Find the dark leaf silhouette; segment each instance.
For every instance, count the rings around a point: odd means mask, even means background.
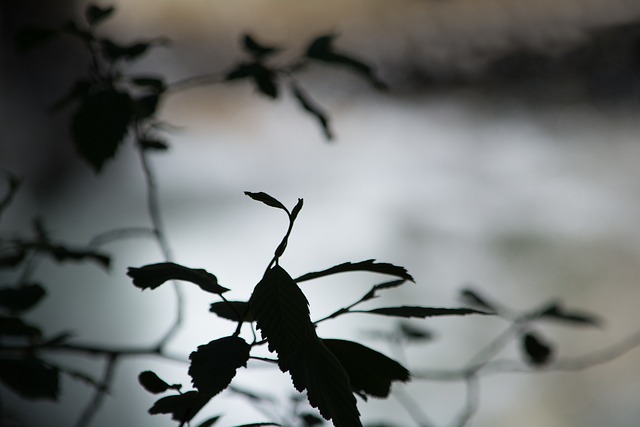
[[[318,120],[325,136],[329,140],[333,140],[333,134],[330,127],[328,116],[309,96],[306,92],[302,90],[299,86],[292,82],[291,86],[294,96],[304,110],[308,112]]]
[[[12,268],[16,266],[22,262],[26,256],[26,252],[20,248],[11,251],[7,254],[0,256],[0,268]]]
[[[164,80],[160,77],[152,76],[139,76],[131,79],[132,83],[140,87],[151,89],[155,92],[162,92],[166,87]]]
[[[149,414],[172,414],[172,419],[183,423],[187,423],[209,402],[211,396],[195,391],[189,391],[183,394],[175,395],[164,397],[155,402],[153,406],[149,410]]]
[[[353,312],[369,313],[389,316],[409,318],[413,317],[418,318],[423,318],[439,316],[455,316],[475,314],[484,315],[488,315],[492,313],[489,313],[472,309],[462,308],[439,308],[415,306],[401,306],[397,307],[387,307],[368,310],[353,310]]]
[[[552,346],[538,335],[531,332],[522,336],[522,347],[527,357],[527,361],[534,366],[542,366],[549,362],[553,352]]]
[[[37,284],[31,284],[18,287],[7,287],[0,289],[0,306],[11,311],[24,311],[36,305],[46,294],[46,293],[43,287]]]
[[[206,420],[199,424],[198,425],[197,427],[210,427],[214,425],[221,417],[219,416],[215,416]]]
[[[5,335],[29,338],[33,338],[38,337],[42,334],[40,329],[25,322],[18,318],[14,317],[10,317],[0,316],[0,336]]]
[[[152,264],[138,268],[128,267],[127,275],[133,279],[134,286],[144,289],[154,289],[166,282],[170,280],[178,280],[191,282],[197,285],[206,292],[220,294],[230,290],[218,284],[217,277],[203,269],[193,269],[169,262]]]
[[[324,418],[332,421],[335,427],[353,427],[362,426],[359,416],[355,398],[352,392],[348,374],[334,355],[313,332],[300,346],[290,361],[290,374],[295,388],[301,392],[306,389],[308,400],[312,407],[316,407]]]
[[[588,313],[575,311],[571,310],[572,311],[567,310],[558,303],[554,303],[540,313],[540,318],[548,319],[586,326],[598,326],[601,324],[601,320],[596,316]]]
[[[376,295],[376,291],[384,289],[388,289],[400,286],[407,281],[404,279],[395,280],[374,285],[362,298],[362,301],[373,299]]]
[[[462,300],[468,304],[482,309],[488,311],[493,312],[497,311],[493,304],[487,301],[484,297],[480,296],[477,292],[470,289],[463,289],[461,292],[461,296]]]
[[[361,75],[365,78],[377,89],[383,90],[387,88],[386,84],[379,79],[374,73],[372,68],[363,62],[351,56],[335,50],[333,43],[335,39],[336,35],[323,35],[313,40],[307,49],[306,54],[308,58],[328,63],[344,66],[352,70]]]
[[[34,357],[30,357],[23,359],[0,359],[0,379],[4,384],[23,397],[31,399],[49,399],[53,400],[57,399],[59,391],[59,370]]]
[[[410,372],[396,361],[374,350],[355,342],[336,339],[322,339],[323,343],[336,357],[347,373],[352,390],[361,395],[368,395],[381,398],[389,396],[392,381],[407,382],[410,378]]]
[[[305,427],[313,427],[317,426],[325,424],[324,423],[323,419],[314,414],[310,413],[304,413],[300,415]]]
[[[141,119],[150,117],[155,114],[161,99],[160,94],[156,93],[152,93],[154,94],[145,95],[135,99],[133,102],[133,111],[136,118]]]
[[[257,89],[263,94],[271,98],[277,98],[278,94],[278,88],[276,84],[276,72],[260,63],[256,62],[254,63],[244,63],[239,65],[227,74],[225,78],[228,81],[248,78],[251,77],[256,85]]]
[[[138,142],[143,149],[146,150],[161,151],[165,151],[169,149],[168,143],[160,139],[156,138],[141,138]]]
[[[111,7],[102,8],[94,4],[89,4],[85,10],[85,17],[89,25],[95,25],[103,21],[113,14],[115,8],[111,6]]]
[[[58,31],[42,28],[24,28],[17,33],[15,37],[15,42],[16,50],[20,53],[24,53],[50,40],[59,33]]]
[[[282,427],[282,425],[280,424],[269,422],[260,422],[258,423],[253,423],[240,425],[234,427],[252,427],[271,426],[278,426]]]
[[[249,302],[257,323],[257,327],[268,341],[268,350],[278,352],[280,370],[286,371],[290,368],[289,362],[305,338],[315,332],[309,316],[308,301],[300,289],[287,272],[281,266],[277,265],[267,271],[263,278],[255,287]]]
[[[242,41],[244,49],[253,56],[257,58],[261,58],[275,53],[281,49],[271,46],[267,46],[262,44],[258,42],[249,34],[245,34]]]
[[[190,357],[191,363],[188,373],[192,377],[192,381],[195,387],[201,392],[213,397],[227,387],[231,382],[238,368],[245,366],[249,358],[251,347],[241,338],[237,336],[229,336],[212,341],[205,345],[198,346],[197,351],[191,353]]]
[[[36,230],[40,235],[37,241],[16,241],[16,244],[20,246],[23,250],[34,250],[51,256],[56,262],[77,261],[91,260],[97,263],[104,268],[109,268],[111,260],[109,256],[101,252],[96,251],[92,249],[74,248],[59,244],[55,244],[48,241],[48,237],[42,228],[42,225],[38,223],[36,226]]]
[[[152,46],[152,42],[139,42],[128,45],[122,45],[107,39],[105,39],[100,42],[103,54],[109,61],[127,60],[129,61],[137,58],[143,54]]]
[[[220,317],[234,321],[238,321],[238,315],[244,322],[254,322],[254,316],[251,310],[248,302],[238,301],[220,301],[222,302],[211,303],[209,311],[214,313]]]
[[[81,157],[88,161],[96,172],[100,172],[105,162],[114,156],[127,131],[133,117],[132,102],[128,94],[114,89],[107,89],[88,96],[84,100],[72,119],[72,133],[76,149]]]
[[[140,384],[148,391],[155,394],[162,393],[170,389],[179,390],[182,386],[178,384],[170,385],[160,378],[154,372],[150,371],[144,371],[139,374],[138,379]]]
[[[396,276],[413,282],[414,280],[404,267],[400,267],[389,263],[378,263],[373,259],[368,260],[355,263],[348,262],[320,271],[308,273],[295,279],[296,282],[300,282],[314,279],[338,273],[358,271],[366,271],[389,275]]]
[[[433,334],[428,330],[424,328],[421,328],[411,324],[403,322],[399,324],[399,330],[404,338],[410,341],[428,341],[433,339]]]
[[[245,191],[244,194],[257,201],[259,201],[269,206],[284,210],[284,211],[288,211],[286,207],[279,201],[266,193],[262,192],[253,192]]]
[[[304,202],[302,198],[299,198],[296,204],[292,210],[291,213],[290,217],[290,221],[293,223],[296,219],[303,206]]]

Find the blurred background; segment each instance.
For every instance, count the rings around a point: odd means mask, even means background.
[[[245,31],[295,57],[317,35],[337,33],[336,46],[373,65],[390,90],[382,93],[347,71],[319,66],[300,75],[300,82],[330,116],[337,139],[327,143],[317,125],[286,93],[273,103],[244,82],[200,87],[171,94],[161,106],[161,117],[176,126],[170,136],[171,151],[153,156],[166,228],[176,262],[215,273],[231,299],[246,301],[288,225],[283,214],[244,197],[243,191],[265,191],[292,207],[299,196],[306,201],[281,264],[294,276],[345,262],[374,258],[406,267],[417,282],[387,293],[367,307],[394,305],[460,306],[459,291],[469,286],[515,310],[526,310],[555,299],[606,319],[602,328],[543,327],[542,331],[561,357],[576,357],[609,347],[637,331],[640,269],[640,126],[637,121],[640,90],[640,3],[630,0],[576,0],[527,2],[518,0],[293,1],[134,0],[103,3],[116,6],[116,13],[99,30],[122,43],[165,36],[171,45],[153,50],[134,68],[164,75],[169,83],[196,75],[225,72],[244,57],[239,42]],[[98,176],[76,156],[67,130],[73,108],[50,114],[48,110],[86,70],[88,57],[76,42],[64,39],[19,56],[12,46],[16,30],[28,25],[56,26],[83,15],[85,1],[8,1],[1,3],[2,51],[0,70],[0,168],[24,178],[24,185],[0,224],[4,237],[29,233],[32,218],[41,217],[54,238],[82,246],[102,231],[129,226],[148,226],[145,185],[138,158],[129,142]],[[94,265],[40,263],[36,276],[50,294],[29,316],[49,334],[71,329],[79,342],[123,346],[153,344],[175,318],[172,289],[141,293],[125,275],[126,268],[163,260],[153,241],[144,238],[108,244],[104,249],[115,256],[108,274]],[[640,351],[635,350],[609,363],[585,371],[490,376],[482,380],[480,405],[471,426],[637,426],[640,419]],[[402,355],[370,335],[373,330],[392,331],[398,324],[392,320],[353,315],[320,325],[320,336],[358,340],[404,362],[410,370],[459,368],[507,325],[503,320],[471,317],[408,322],[435,334],[433,342],[410,344]],[[170,382],[188,385],[187,364],[148,357],[124,359],[118,366],[114,386],[92,425],[172,426],[169,417],[145,413],[158,397],[147,394],[137,383],[137,373],[150,368]],[[77,380],[64,379],[60,402],[26,402],[1,388],[4,415],[17,426],[72,425],[91,397],[91,389]],[[213,299],[186,287],[187,311],[184,327],[169,347],[172,353],[185,358],[199,345],[232,332],[235,326],[206,312]],[[463,384],[420,381],[393,388],[410,397],[435,426],[450,426],[465,404]],[[356,300],[380,279],[365,273],[304,283],[314,320]],[[284,412],[292,390],[288,376],[257,361],[240,372],[233,384],[280,398],[275,410]],[[242,399],[229,392],[211,401],[202,415],[225,414],[222,426],[270,420]],[[358,403],[365,421],[417,425],[403,404],[394,399]],[[98,374],[100,358],[56,356],[59,363]],[[520,358],[515,345],[504,356]],[[3,272],[2,284],[12,279]]]

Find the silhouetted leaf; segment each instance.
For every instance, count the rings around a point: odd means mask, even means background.
[[[136,118],[142,119],[150,117],[155,114],[161,99],[161,95],[157,93],[153,93],[136,98],[133,102],[133,111]]]
[[[131,60],[135,59],[143,54],[152,46],[152,42],[139,42],[128,45],[122,45],[107,39],[102,39],[100,43],[103,54],[109,61],[127,60]]]
[[[127,275],[133,279],[133,284],[142,289],[154,289],[166,282],[170,280],[176,280],[187,281],[195,284],[205,291],[212,293],[220,294],[230,290],[218,284],[217,277],[203,269],[193,269],[169,262],[151,264],[138,268],[128,267]]]
[[[219,393],[229,385],[236,374],[237,369],[246,365],[250,355],[250,351],[251,347],[241,338],[237,336],[229,336],[212,341],[205,345],[198,346],[197,351],[191,353],[190,357],[191,363],[188,373],[192,377],[192,381],[195,387],[202,393],[213,396]]]
[[[169,146],[166,142],[160,139],[154,138],[141,138],[138,142],[143,149],[146,150],[160,151],[164,151],[168,150]]]
[[[296,205],[294,207],[291,212],[290,219],[291,222],[293,223],[296,219],[303,206],[304,202],[302,198],[299,198]]]
[[[15,38],[15,42],[16,50],[20,53],[24,53],[50,40],[59,33],[58,31],[49,29],[32,27],[34,28],[25,28],[17,32]]]
[[[164,392],[170,389],[174,389],[178,390],[182,386],[178,384],[170,385],[160,378],[154,372],[150,371],[144,371],[139,374],[138,378],[139,382],[148,392],[156,394]]]
[[[42,334],[39,328],[31,325],[24,322],[20,319],[15,317],[10,317],[0,316],[0,336],[5,335],[16,336],[20,336],[28,338],[34,338],[39,336]]]
[[[89,162],[96,172],[100,171],[106,161],[115,155],[118,147],[125,136],[133,116],[131,99],[128,94],[114,89],[106,89],[86,97],[72,119],[72,133],[76,149],[82,158]]]
[[[479,295],[479,293],[470,289],[463,289],[460,295],[463,301],[470,305],[492,312],[497,312],[496,308],[483,297]]]
[[[86,7],[85,12],[85,17],[89,25],[93,26],[101,22],[109,17],[115,10],[114,6],[103,8],[98,6],[94,4],[91,4]]]
[[[301,290],[286,271],[280,265],[276,265],[265,273],[264,277],[255,287],[251,296],[249,303],[256,319],[256,325],[263,336],[268,339],[268,350],[278,352],[280,370],[287,371],[289,367],[289,361],[303,341],[314,329],[309,315],[308,302]]]
[[[250,309],[249,302],[237,301],[223,301],[219,302],[211,303],[209,311],[214,313],[220,317],[234,321],[238,321],[238,315],[240,315],[242,320],[246,322],[254,322],[254,317],[253,313]]]
[[[34,249],[41,253],[51,256],[56,262],[77,261],[92,260],[107,269],[110,265],[110,257],[103,253],[90,249],[85,249],[71,248],[63,245],[51,243],[47,241],[48,237],[44,236],[44,237],[41,236],[37,242],[20,242],[20,245],[27,249]]]
[[[541,366],[549,362],[553,352],[552,345],[541,338],[541,337],[536,334],[530,332],[522,336],[522,347],[527,357],[529,363],[535,366]]]
[[[0,289],[0,306],[11,311],[24,311],[34,306],[44,297],[46,293],[44,288],[37,284],[30,284],[17,287],[6,287]]]
[[[309,97],[307,93],[302,90],[299,86],[292,82],[291,85],[294,96],[298,101],[303,109],[315,117],[321,125],[325,137],[329,140],[333,140],[333,135],[329,123],[329,119],[326,113]]]
[[[140,87],[151,89],[155,92],[162,92],[166,87],[164,80],[160,77],[150,76],[140,76],[138,77],[132,78],[131,82]]]
[[[415,306],[400,306],[398,307],[387,307],[368,310],[352,310],[353,312],[368,313],[390,316],[410,318],[412,317],[423,318],[439,316],[455,316],[475,314],[484,315],[488,315],[492,313],[489,313],[472,309],[462,308],[439,308]]]
[[[414,282],[413,277],[409,274],[405,268],[386,263],[378,263],[373,259],[368,260],[355,263],[348,262],[320,271],[308,273],[295,279],[296,282],[300,282],[314,279],[338,273],[357,271],[366,271],[389,275],[400,277],[400,278]]]
[[[255,57],[259,58],[273,54],[279,51],[279,49],[275,47],[270,46],[266,46],[258,42],[250,35],[246,33],[243,37],[243,46],[246,51]]]
[[[214,425],[221,417],[222,416],[215,416],[206,420],[199,424],[198,425],[197,427],[210,427]]]
[[[271,426],[278,426],[282,427],[282,425],[280,424],[269,422],[260,422],[258,423],[253,423],[240,425],[234,427],[252,427]]]
[[[286,207],[283,204],[273,197],[263,192],[253,192],[245,191],[244,194],[257,201],[259,201],[269,206],[284,210],[284,211],[288,211]]]
[[[315,334],[315,330],[311,329],[311,335],[303,341],[290,361],[290,374],[295,388],[301,392],[306,389],[308,400],[312,407],[316,407],[324,418],[332,421],[335,427],[362,427],[355,398],[352,392],[348,374],[336,357]]]
[[[59,391],[59,370],[46,364],[42,361],[33,357],[29,357],[22,359],[0,359],[0,379],[4,384],[23,397],[30,399],[49,399],[53,400],[57,399]]]
[[[241,63],[235,67],[235,68],[228,72],[226,76],[225,75],[225,80],[229,81],[243,79],[252,76],[252,70],[253,64]]]
[[[311,413],[304,413],[300,415],[300,417],[304,423],[304,427],[313,427],[317,426],[322,425],[324,424],[324,420],[316,415]]]
[[[183,423],[189,422],[208,402],[211,398],[211,396],[195,391],[189,391],[183,394],[175,395],[164,397],[155,402],[148,412],[153,415],[156,414],[172,414],[172,419]]]
[[[358,59],[335,50],[333,44],[336,35],[323,35],[313,40],[307,49],[306,55],[308,58],[328,63],[344,66],[356,72],[366,78],[377,89],[383,90],[387,88],[386,84],[376,77],[371,67]]]
[[[251,77],[256,85],[257,89],[266,96],[273,98],[277,98],[278,94],[278,88],[276,84],[276,74],[272,69],[268,68],[262,64],[257,62],[248,64],[244,63],[239,65],[227,74],[225,78],[228,81],[247,78]]]
[[[588,313],[575,311],[568,311],[558,303],[554,303],[540,313],[540,318],[560,321],[585,326],[599,326],[601,322],[600,318],[594,315]]]
[[[392,381],[408,382],[410,378],[410,372],[396,361],[374,350],[355,342],[336,339],[322,339],[323,343],[336,357],[348,375],[352,391],[361,394],[382,398],[389,396]]]
[[[384,289],[388,289],[400,286],[406,282],[406,279],[399,279],[374,285],[362,298],[362,301],[366,301],[372,299],[376,296],[376,291]]]
[[[424,328],[421,328],[411,324],[403,322],[399,324],[399,330],[404,338],[410,341],[428,341],[433,339],[433,334],[428,330]]]

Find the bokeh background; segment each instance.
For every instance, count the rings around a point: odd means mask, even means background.
[[[417,281],[368,305],[415,304],[457,307],[459,290],[470,286],[518,311],[556,299],[607,319],[601,329],[548,327],[542,330],[563,357],[577,357],[618,343],[638,329],[640,258],[640,154],[638,114],[640,87],[640,4],[630,0],[576,0],[527,2],[519,0],[294,1],[135,0],[110,2],[118,11],[100,30],[123,43],[165,35],[172,44],[153,51],[134,68],[163,74],[169,82],[195,75],[224,71],[243,58],[238,42],[245,31],[287,49],[283,56],[302,51],[311,38],[334,31],[339,47],[374,65],[391,90],[381,93],[347,71],[318,66],[301,76],[301,82],[330,115],[337,138],[328,144],[312,118],[302,112],[287,94],[272,103],[245,83],[200,87],[170,95],[161,107],[161,117],[175,125],[170,152],[153,156],[169,240],[178,262],[214,272],[233,299],[247,299],[287,226],[284,216],[245,197],[243,191],[264,191],[292,206],[299,196],[306,200],[282,264],[294,276],[344,262],[374,258],[406,267]],[[75,156],[67,128],[72,109],[50,114],[46,108],[63,96],[85,69],[87,60],[80,46],[65,39],[20,56],[12,48],[14,31],[28,24],[58,25],[81,15],[86,3],[77,1],[8,1],[0,6],[2,21],[0,167],[24,178],[23,188],[0,224],[4,237],[28,232],[33,217],[41,217],[54,237],[82,246],[100,232],[119,227],[147,225],[144,179],[134,149],[127,143],[99,176]],[[142,293],[125,277],[126,268],[161,261],[161,255],[151,240],[139,239],[108,244],[115,261],[109,274],[92,265],[41,264],[36,276],[49,290],[49,296],[29,317],[50,333],[71,329],[81,342],[120,345],[153,344],[173,321],[174,303],[170,288]],[[472,426],[637,426],[640,419],[640,354],[637,350],[588,371],[494,376],[482,380],[480,405]],[[394,330],[394,321],[354,315],[320,326],[321,336],[357,339],[387,354],[396,354],[413,370],[459,367],[507,325],[498,319],[462,318],[409,322],[435,333],[433,342],[410,345],[401,356],[370,334],[371,330]],[[145,414],[155,399],[137,384],[137,372],[151,368],[171,382],[189,383],[185,363],[149,358],[129,358],[119,364],[114,387],[92,425],[171,426],[170,417]],[[1,388],[5,422],[15,426],[72,425],[91,396],[91,389],[76,380],[64,380],[61,402],[25,402]],[[233,331],[234,325],[207,314],[210,299],[185,287],[188,308],[185,326],[170,346],[171,353],[185,358],[196,346]],[[398,390],[410,396],[436,426],[450,425],[465,404],[462,384],[419,381]],[[379,278],[352,274],[303,285],[315,319],[357,299]],[[280,398],[276,411],[285,411],[292,389],[288,377],[258,362],[239,374],[234,384]],[[265,415],[231,393],[212,400],[204,414],[225,413],[224,426],[266,420]],[[360,402],[364,420],[416,425],[398,400]],[[98,373],[103,363],[98,358],[57,356],[60,364]],[[515,346],[506,356],[519,358]]]

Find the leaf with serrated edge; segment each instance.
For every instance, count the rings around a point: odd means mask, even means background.
[[[413,277],[409,274],[405,268],[388,263],[378,263],[373,259],[367,260],[355,263],[348,262],[337,265],[324,270],[305,274],[295,279],[296,282],[300,282],[314,279],[338,273],[358,271],[366,271],[395,276],[414,282]]]
[[[237,369],[246,365],[250,355],[250,351],[251,347],[241,338],[237,336],[229,336],[212,341],[205,345],[198,346],[197,351],[192,352],[190,356],[191,364],[188,372],[192,379],[194,386],[201,392],[213,396],[219,393],[229,385],[236,374]]]
[[[195,391],[188,391],[186,393],[164,397],[155,402],[148,412],[153,415],[158,414],[171,414],[173,420],[179,421],[183,423],[190,421],[210,400],[211,396]]]
[[[205,291],[220,294],[230,290],[218,284],[217,277],[203,269],[194,269],[170,262],[152,264],[137,268],[131,267],[128,268],[127,275],[133,279],[134,286],[143,289],[154,289],[166,282],[170,280],[176,280],[187,281],[195,284]]]

